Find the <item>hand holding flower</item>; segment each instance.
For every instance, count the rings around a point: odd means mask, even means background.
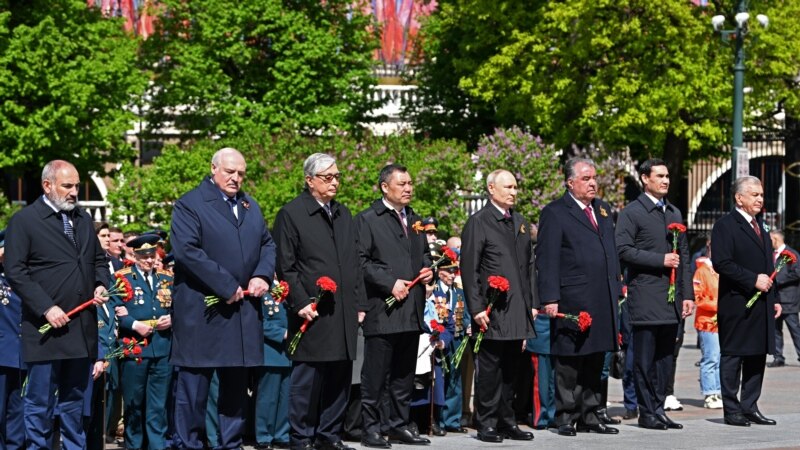
[[[49,324],[54,328],[59,328],[67,324],[71,320],[63,311],[59,306],[55,305],[46,311],[45,317]]]
[[[103,304],[107,302],[109,298],[108,292],[104,286],[100,285],[95,288],[93,301],[95,305],[99,305]]]
[[[257,297],[259,298],[264,296],[268,292],[269,288],[269,284],[263,278],[259,277],[254,277],[249,280],[247,291],[251,293],[251,296]]]

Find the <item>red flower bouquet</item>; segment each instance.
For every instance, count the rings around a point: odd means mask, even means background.
[[[793,264],[797,263],[797,259],[795,255],[791,252],[787,250],[784,250],[779,254],[776,265],[774,270],[770,276],[770,280],[774,280],[777,274],[782,268],[788,264]],[[746,308],[751,308],[761,295],[763,293],[759,290],[748,302],[746,305]]]
[[[204,300],[206,307],[209,307],[218,304],[222,300],[221,297],[212,295],[210,296],[205,296]],[[249,296],[250,294],[249,290],[244,290],[243,292],[243,296]]]
[[[322,276],[317,280],[316,285],[319,289],[318,295],[312,298],[313,302],[311,306],[312,311],[316,311],[318,303],[326,292],[332,294],[336,292],[337,288],[335,281],[328,277]],[[294,354],[301,339],[311,322],[309,319],[305,319],[298,332],[293,337],[288,348],[288,351],[290,355]]]
[[[142,361],[141,355],[145,346],[149,345],[146,338],[141,341],[137,341],[137,339],[125,337],[121,346],[115,350],[106,354],[105,356],[105,360],[128,358],[135,358],[137,364],[141,363]]]
[[[557,313],[556,318],[571,320],[575,322],[581,332],[586,332],[590,327],[592,323],[592,318],[590,314],[586,311],[582,311],[577,315],[565,313]],[[617,337],[621,339],[621,334]]]
[[[290,292],[289,286],[286,281],[281,281],[274,284],[270,291],[270,294],[273,298],[276,304],[281,303],[286,299]]]
[[[134,297],[133,289],[130,282],[121,274],[115,274],[115,283],[113,287],[105,292],[102,297],[107,299],[111,296],[120,296],[123,302],[127,302]],[[71,318],[76,314],[91,306],[94,302],[94,298],[86,301],[78,306],[67,312],[67,316]],[[53,327],[49,323],[40,327],[38,331],[42,334],[46,334]]]
[[[489,292],[488,305],[485,311],[487,319],[490,315],[494,304],[501,293],[507,292],[510,288],[510,284],[508,280],[501,276],[494,275],[488,277]],[[475,354],[479,353],[480,345],[484,336],[486,328],[482,326],[478,335],[474,349]]]
[[[673,235],[672,242],[672,253],[677,255],[677,251],[679,235],[686,232],[686,228],[683,224],[677,223],[670,223],[667,228]],[[673,267],[671,271],[669,288],[668,293],[668,303],[675,303],[676,288],[675,286],[676,280],[676,268]]]
[[[441,265],[444,261],[448,260],[454,263],[457,262],[458,258],[456,254],[451,248],[447,247],[442,247],[443,255],[433,262],[430,268],[434,272],[439,265]],[[386,307],[390,308],[396,304],[397,300],[394,296],[389,296],[385,301]],[[407,285],[408,290],[409,289],[414,286],[420,281],[422,276],[418,275],[412,282]]]

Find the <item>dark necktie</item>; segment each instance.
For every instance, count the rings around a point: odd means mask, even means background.
[[[70,221],[70,219],[68,215],[65,211],[61,211],[60,214],[62,219],[64,230],[65,235],[69,238],[73,245],[77,247],[77,242],[74,234],[74,230],[73,226]]]
[[[237,200],[234,198],[227,198],[227,201],[231,208],[231,210],[235,217],[238,219]]]
[[[152,289],[152,284],[150,283],[149,276],[148,272],[144,272],[143,275],[144,280],[145,284],[147,287],[148,291],[151,291]]]
[[[592,206],[588,206],[583,209],[583,210],[590,222],[593,227],[594,227],[595,231],[599,231],[599,228],[597,223],[592,213]]]
[[[408,236],[407,226],[404,220],[406,216],[404,210],[399,212],[395,211],[399,220],[403,230],[406,237]]]
[[[325,204],[324,207],[325,212],[327,213],[328,217],[332,219],[332,211],[329,205],[330,204]]]
[[[665,203],[662,198],[656,203],[656,206],[660,212],[664,213]]]
[[[750,222],[754,230],[754,231],[759,239],[760,241],[761,237],[761,233],[760,228],[754,217]]]

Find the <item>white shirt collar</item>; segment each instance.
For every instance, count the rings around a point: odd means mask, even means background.
[[[782,245],[778,247],[778,248],[773,251],[778,254],[783,251],[786,247],[785,243],[784,245],[783,243]]]
[[[490,200],[490,202],[504,217],[506,214],[506,213],[510,214],[510,212],[508,210],[504,209],[497,205],[494,201]]]
[[[568,192],[570,196],[578,205],[581,210],[583,210],[588,206],[592,206],[589,204],[585,204],[572,195],[572,193],[568,191]]]
[[[381,198],[383,203],[389,210],[396,211],[394,207],[390,204],[388,202],[385,198]],[[404,206],[399,212],[403,212],[401,213],[405,216],[407,216],[406,209]]]
[[[663,205],[666,206],[666,202],[665,201],[656,199],[656,198],[649,193],[645,192],[643,193],[652,201],[654,206],[658,204],[659,201],[661,201],[665,204]]]
[[[738,207],[734,208],[743,216],[748,224],[750,224],[754,218],[747,213],[745,211]]]
[[[44,195],[43,194],[42,198],[45,204],[49,206],[54,212],[59,213],[60,213],[60,210]]]

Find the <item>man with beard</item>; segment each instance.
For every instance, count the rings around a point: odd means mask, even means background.
[[[215,371],[219,379],[218,411],[221,449],[241,448],[247,387],[246,368],[261,366],[263,362],[263,334],[260,298],[267,292],[275,270],[275,245],[266,227],[261,209],[253,198],[241,191],[247,163],[241,153],[234,148],[223,148],[214,154],[211,161],[211,175],[203,179],[198,187],[182,196],[173,207],[171,242],[176,262],[175,267],[172,324],[173,330],[170,363],[179,370],[175,381],[174,448],[203,449],[203,432],[211,377]],[[207,308],[204,299],[210,295],[220,300]]]
[[[23,353],[28,372],[24,404],[26,439],[29,449],[51,448],[54,408],[58,409],[61,426],[62,448],[68,450],[85,448],[86,437],[82,424],[82,412],[90,371],[98,356],[98,325],[96,308],[89,307],[69,318],[66,313],[89,299],[99,306],[107,301],[105,285],[110,277],[104,252],[95,234],[91,217],[77,207],[77,197],[80,184],[79,174],[71,162],[56,159],[46,164],[42,173],[43,196],[13,216],[8,227],[9,239],[6,243],[6,274],[12,287],[22,299],[22,329]],[[53,328],[43,336],[38,329],[48,324]],[[50,399],[58,391],[56,400]]]
[[[760,217],[764,201],[764,191],[759,179],[752,176],[736,178],[733,190],[736,208],[714,224],[711,241],[711,251],[715,270],[719,273],[718,310],[718,325],[721,357],[720,362],[720,379],[725,423],[734,426],[748,426],[752,423],[763,425],[775,425],[777,421],[765,417],[759,410],[757,402],[760,397],[767,353],[774,354],[775,344],[774,333],[776,317],[781,315],[782,309],[776,295],[770,275],[774,269],[771,242]],[[760,291],[760,296],[750,308],[746,306],[749,300]],[[741,398],[736,397],[741,387]]]
[[[429,283],[433,277],[428,257],[426,238],[421,233],[421,220],[409,206],[413,193],[413,182],[406,168],[397,164],[390,164],[381,169],[378,185],[384,196],[357,216],[358,246],[368,302],[359,306],[359,317],[367,316],[363,321],[365,341],[364,364],[362,372],[362,413],[364,432],[362,436],[362,446],[387,449],[391,445],[381,437],[381,414],[384,389],[388,389],[389,403],[388,416],[383,418],[388,429],[389,442],[426,446],[430,441],[415,434],[408,426],[419,335],[423,329],[425,294],[424,284]],[[423,282],[409,288],[410,281],[420,275]],[[398,301],[390,307],[386,306],[385,299],[392,296]]]
[[[338,192],[341,176],[334,157],[317,152],[304,161],[305,190],[279,211],[274,227],[278,250],[277,269],[279,277],[289,283],[291,288],[287,300],[289,312],[288,339],[294,336],[306,320],[310,322],[292,357],[292,369],[289,399],[290,444],[293,449],[347,450],[351,448],[342,443],[342,432],[351,381],[352,363],[356,356],[358,319],[357,306],[366,302],[356,243],[356,227],[349,210],[334,199]],[[318,295],[317,279],[324,276],[331,278],[337,285],[336,292],[325,294],[315,305],[312,298]]]
[[[617,349],[617,307],[621,292],[619,263],[614,237],[614,225],[608,204],[596,198],[597,188],[596,166],[592,160],[584,158],[572,158],[566,162],[564,170],[567,191],[561,198],[550,203],[542,210],[539,227],[539,237],[536,249],[536,264],[540,299],[548,316],[554,319],[560,313],[576,315],[585,310],[593,319],[587,331],[580,331],[574,322],[566,319],[551,320],[551,351],[556,379],[556,423],[560,436],[576,436],[576,421],[580,429],[605,434],[617,434],[618,429],[607,426],[600,421],[596,413],[599,406],[601,379],[605,353]]]
[[[532,249],[528,222],[514,208],[517,196],[517,182],[513,174],[506,170],[495,170],[486,177],[489,203],[467,220],[462,237],[461,266],[463,285],[472,322],[473,337],[482,330],[486,333],[479,352],[474,356],[476,367],[475,390],[475,421],[478,428],[478,438],[485,442],[501,442],[505,439],[520,440],[533,440],[533,434],[518,429],[513,408],[513,380],[519,369],[520,355],[524,350],[525,340],[535,336],[533,321],[537,311],[531,294],[530,271],[532,261]],[[507,279],[510,287],[507,291],[498,295],[489,315],[487,311],[491,294],[488,279],[493,276],[501,276]]]

